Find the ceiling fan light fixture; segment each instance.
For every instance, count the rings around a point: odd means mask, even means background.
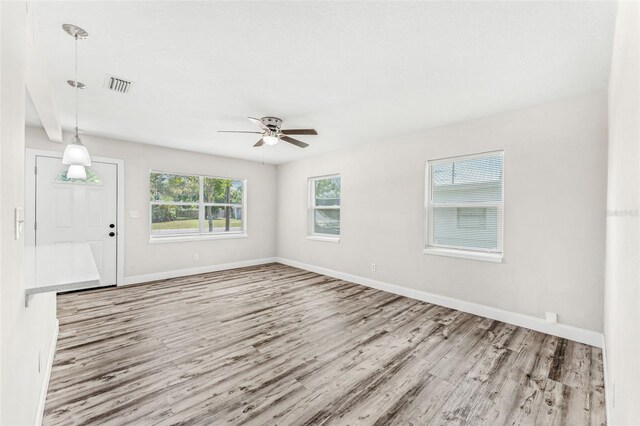
[[[220,130],[217,132],[230,133],[256,133],[262,136],[253,146],[260,147],[266,144],[271,146],[275,145],[281,140],[285,142],[301,148],[305,148],[309,146],[308,144],[292,137],[289,135],[319,135],[315,129],[281,129],[282,121],[279,117],[270,117],[255,118],[247,117],[252,123],[259,127],[260,131],[228,130]]]
[[[263,139],[266,144],[272,146],[277,144],[279,140],[280,139],[276,136],[270,135],[266,136],[264,136]]]

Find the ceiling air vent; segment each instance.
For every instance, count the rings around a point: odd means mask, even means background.
[[[125,94],[129,92],[133,83],[133,82],[125,79],[109,75],[106,75],[105,82],[105,88],[116,92]]]

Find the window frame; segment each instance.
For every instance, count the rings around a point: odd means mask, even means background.
[[[248,238],[247,225],[248,220],[247,203],[247,179],[188,173],[163,171],[155,169],[149,169],[149,179],[153,173],[183,176],[199,177],[199,198],[197,202],[155,201],[149,200],[149,228],[149,244],[174,242],[193,241],[215,239]],[[188,232],[160,235],[152,233],[153,221],[153,205],[194,206],[198,208],[198,220],[199,226],[197,232]],[[242,210],[242,230],[216,233],[205,232],[205,206],[226,207],[240,207]],[[222,179],[242,182],[242,204],[226,203],[209,203],[204,201],[204,178]]]
[[[478,153],[440,158],[426,161],[425,172],[425,202],[424,206],[425,222],[425,239],[423,253],[431,255],[443,256],[499,263],[503,263],[504,251],[504,201],[505,169],[504,150],[494,150]],[[498,155],[502,158],[501,202],[434,203],[432,199],[433,195],[431,177],[433,165],[441,164],[487,157],[494,157]],[[496,207],[500,208],[500,229],[498,235],[498,248],[491,250],[475,249],[467,247],[437,244],[433,243],[433,207],[470,208],[477,207],[481,208]]]
[[[309,177],[308,180],[308,200],[307,215],[308,227],[307,239],[319,241],[339,243],[341,238],[342,228],[341,224],[342,218],[341,212],[342,196],[342,177],[340,173],[335,173],[333,174]],[[315,206],[315,181],[333,178],[340,177],[340,203],[336,206]],[[340,221],[339,219],[340,230],[338,235],[318,233],[314,231],[315,217],[315,210],[336,210],[340,211]]]

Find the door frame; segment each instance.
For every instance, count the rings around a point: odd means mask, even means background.
[[[50,157],[62,160],[63,154],[58,151],[26,148],[25,153],[25,225],[26,246],[35,246],[35,223],[36,201],[36,178],[35,169],[37,156]],[[124,214],[124,160],[120,159],[105,157],[92,156],[92,159],[98,162],[108,163],[116,165],[117,172],[116,191],[116,224],[117,228],[116,239],[116,286],[124,285]]]

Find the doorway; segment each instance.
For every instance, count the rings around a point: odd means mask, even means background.
[[[32,162],[33,178],[27,180],[27,200],[26,213],[28,237],[28,243],[34,245],[52,245],[64,243],[85,242],[89,244],[100,276],[100,286],[122,284],[122,241],[120,181],[122,173],[122,160],[92,158],[92,165],[86,168],[87,180],[68,179],[66,175],[68,166],[62,164],[62,154],[27,149],[27,167]],[[26,174],[31,175],[29,166]]]

